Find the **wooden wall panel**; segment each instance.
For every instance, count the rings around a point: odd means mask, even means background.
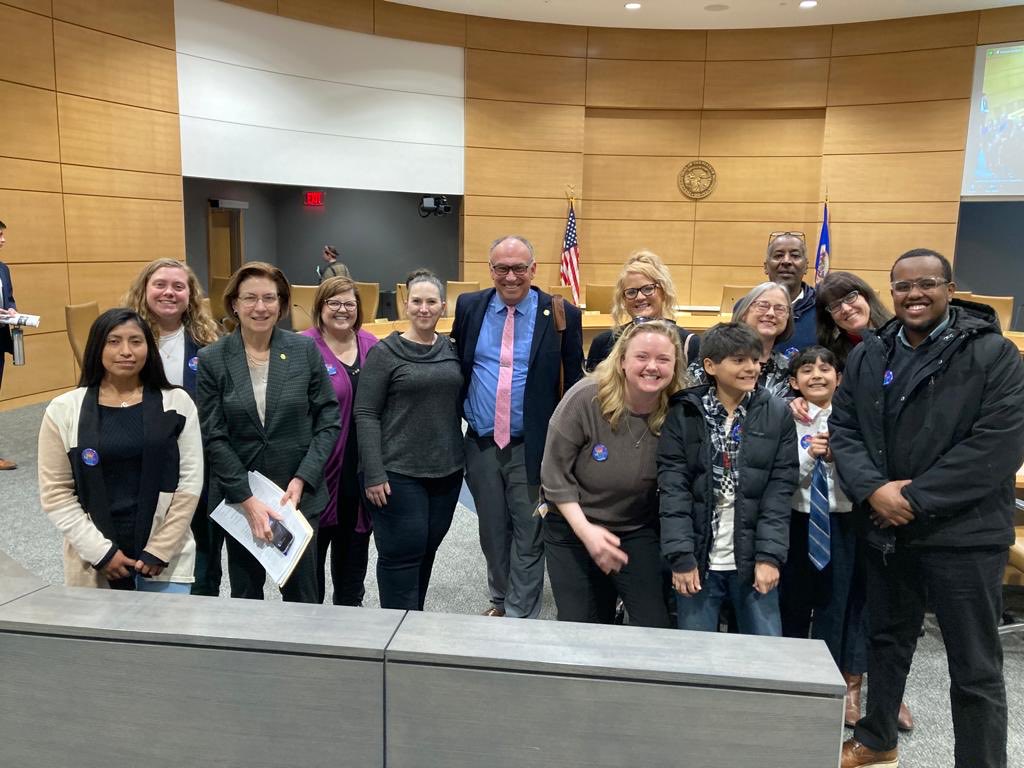
[[[466,47],[470,48],[531,54],[577,57],[585,57],[587,53],[587,31],[586,27],[513,21],[473,15],[467,15]]]
[[[3,118],[0,122],[0,155],[34,160],[59,161],[58,125],[55,92],[6,82],[0,81],[0,102],[3,106]]]
[[[692,305],[720,305],[723,285],[745,285],[754,286],[767,280],[762,265],[757,267],[751,266],[744,267],[738,266],[706,266],[696,265],[692,267],[692,274],[690,296],[689,300]]]
[[[842,268],[858,272],[862,270],[888,270],[899,255],[914,248],[931,248],[952,258],[955,244],[957,227],[955,223],[836,223],[829,228],[835,253],[843,253]]]
[[[56,21],[53,30],[56,59],[57,90],[102,100],[173,112],[178,110],[176,71],[176,57],[173,51]]]
[[[174,5],[173,0],[107,0],[100,2],[93,0],[53,0],[53,14],[54,18],[134,40],[171,49],[175,47]]]
[[[498,237],[513,234],[521,235],[529,240],[534,246],[535,256],[538,261],[559,260],[566,221],[557,219],[510,217],[476,216],[467,216],[464,221],[465,231],[465,257],[467,261],[487,262],[489,246]],[[482,285],[489,285],[492,280],[488,277],[482,281]]]
[[[4,0],[5,4],[47,16],[52,16],[52,5],[51,0]]]
[[[841,222],[935,223],[954,223],[958,222],[959,201],[947,202],[887,202],[883,203],[865,202],[832,202],[829,206],[830,221]]]
[[[483,195],[465,195],[462,210],[464,216],[487,216],[533,218],[550,218],[561,219],[564,223],[568,209],[566,199],[489,196]],[[586,201],[577,200],[575,206],[576,213],[579,217],[583,210],[590,206]]]
[[[2,252],[2,260],[9,264],[55,262],[66,262],[64,218],[61,195],[53,193],[5,190],[0,188],[0,211],[7,226],[6,237],[7,242]]]
[[[373,0],[278,0],[278,15],[317,24],[369,34],[373,34]]]
[[[180,174],[181,166],[178,115],[88,99],[72,95],[58,94],[59,129],[62,160],[67,163],[162,173]]]
[[[65,263],[59,263],[24,263],[11,265],[12,277],[17,303],[20,311],[40,315],[42,319],[42,327],[38,329],[26,329],[27,333],[46,333],[66,330],[64,307],[69,303],[68,269]]]
[[[825,105],[828,86],[829,60],[823,58],[779,61],[737,62],[708,62],[706,66],[704,104],[704,109],[748,109],[752,108],[777,109],[819,107]]]
[[[586,113],[584,139],[584,151],[589,155],[607,154],[616,155],[661,155],[676,156],[697,154],[701,138],[701,113],[697,111],[681,111],[602,109],[587,108]]]
[[[182,180],[180,176],[165,174],[156,174],[63,164],[62,169],[64,189],[67,193],[77,194],[162,200],[182,200]]]
[[[828,105],[872,104],[966,98],[970,96],[973,73],[974,47],[959,47],[939,50],[833,58],[831,62],[828,96]]]
[[[832,56],[857,55],[955,47],[975,44],[979,18],[977,12],[926,16],[873,22],[834,25],[833,29]]]
[[[12,190],[20,190],[50,192],[61,192],[61,181],[60,166],[56,163],[14,159],[0,157],[0,178],[4,188]]]
[[[789,158],[757,157],[748,158],[703,156],[717,169],[717,187],[706,200],[710,202],[813,202],[822,199],[820,192],[822,162],[820,157],[793,157]]]
[[[462,14],[444,12],[381,0],[374,0],[374,33],[378,35],[424,42],[462,47],[466,46],[466,16]]]
[[[568,185],[575,185],[577,190],[582,189],[582,154],[573,153],[537,152],[475,148],[466,148],[466,161],[465,194],[470,195],[485,195],[519,197],[542,197],[562,199]]]
[[[612,201],[590,200],[585,202],[585,219],[605,219],[635,221],[694,221],[695,204],[687,199],[674,202],[629,201]]]
[[[707,32],[702,30],[626,29],[591,27],[588,32],[587,47],[587,57],[594,59],[701,61],[705,59]]]
[[[25,336],[26,366],[15,366],[8,363],[5,369],[3,384],[3,395],[5,400],[35,394],[39,392],[70,387],[76,383],[76,376],[71,349],[65,332],[48,332]]]
[[[830,200],[862,202],[930,202],[959,200],[963,165],[963,152],[930,152],[932,153],[868,155],[832,155],[824,157],[822,177],[828,188]]]
[[[970,99],[897,104],[831,107],[828,111],[825,129],[824,154],[840,154],[958,150],[965,147],[970,105]]]
[[[810,110],[714,111],[702,112],[700,135],[700,151],[702,155],[713,156],[821,156],[825,126],[825,109]]]
[[[41,88],[54,89],[54,74],[52,20],[39,15],[0,4],[0,27],[4,40],[0,50],[0,79]],[[5,117],[8,110],[5,106]]]
[[[588,107],[623,107],[645,109],[668,109],[683,110],[700,108],[703,98],[704,63],[700,62],[648,61],[632,61],[588,59],[586,71],[586,103]]]
[[[585,155],[583,160],[584,174],[584,198],[592,200],[608,200],[657,201],[676,202],[685,200],[677,185],[677,175],[684,165],[694,157],[664,157],[593,155]]]
[[[64,204],[67,230],[75,235],[68,239],[68,260],[72,262],[91,261],[147,261],[160,257],[184,258],[183,203],[176,201],[142,200],[84,195],[65,195]]]
[[[120,299],[140,270],[140,262],[96,262],[92,263],[72,263],[68,266],[71,303],[81,303],[96,300],[101,311],[120,305]]]
[[[1010,7],[986,9],[980,12],[980,21],[978,29],[977,44],[981,45],[986,44],[1005,42],[1012,42],[1024,39],[1024,5],[1018,5]]]
[[[732,222],[753,221],[757,222],[772,221],[790,222],[815,220],[821,216],[821,206],[818,202],[795,203],[752,202],[738,203],[703,200],[696,204],[696,221],[719,221]],[[790,230],[795,227],[788,223],[783,229]]]
[[[526,149],[569,152],[579,152],[583,150],[584,123],[584,108],[580,106],[538,104],[519,102],[466,99],[465,104],[465,146],[513,149]]]
[[[697,221],[694,234],[693,264],[706,266],[725,265],[748,267],[760,267],[764,264],[769,233],[783,231],[803,231],[809,240],[816,240],[818,223],[812,220],[801,222],[784,220],[764,222],[719,222]]]
[[[622,220],[587,220],[580,221],[580,242],[587,245],[584,255],[588,264],[599,263],[622,265],[630,254],[639,249],[648,249],[658,254],[664,262],[674,264],[690,264],[693,256],[694,226],[693,221],[644,221]]]
[[[587,72],[585,59],[482,51],[466,49],[466,98],[473,98],[584,105]]]
[[[775,59],[801,59],[826,57],[830,55],[832,26],[807,27],[756,29],[708,30],[707,57],[709,61],[733,60],[740,61]]]

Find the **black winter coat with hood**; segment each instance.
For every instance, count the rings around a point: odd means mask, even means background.
[[[914,353],[921,356],[905,376],[911,377],[898,393],[903,399],[887,408],[883,379],[902,323],[894,319],[874,333],[866,332],[863,342],[851,352],[829,421],[830,441],[842,487],[854,502],[860,528],[869,543],[887,553],[898,544],[914,547],[1005,547],[1013,543],[1014,477],[1024,458],[1024,364],[1016,347],[1002,336],[995,314],[989,306],[953,299],[949,326],[939,337]],[[870,523],[868,497],[888,481],[903,479],[912,480],[902,491],[916,516],[908,525],[882,529]]]

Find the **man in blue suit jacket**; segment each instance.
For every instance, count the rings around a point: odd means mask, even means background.
[[[466,478],[477,507],[481,545],[487,563],[491,605],[484,615],[535,618],[540,612],[544,570],[540,518],[533,515],[538,498],[541,462],[548,422],[562,394],[583,375],[582,317],[578,308],[564,303],[565,329],[559,330],[551,295],[531,286],[536,270],[532,244],[524,238],[513,235],[497,239],[490,248],[489,265],[494,287],[458,297],[452,334],[461,361],[464,383],[461,397],[464,416],[469,425],[466,440]],[[498,394],[504,384],[509,397],[507,401]]]
[[[10,269],[4,263],[0,261],[0,315],[10,315],[17,314],[11,279]],[[13,353],[13,345],[9,327],[5,325],[0,325],[0,386],[2,382],[5,360],[5,355]],[[0,458],[0,470],[14,470],[18,465],[13,461]],[[0,220],[0,249],[4,247],[6,225]]]

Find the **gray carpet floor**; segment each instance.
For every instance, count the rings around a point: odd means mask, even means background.
[[[0,456],[17,460],[19,469],[0,473],[0,515],[5,533],[0,546],[23,565],[56,585],[62,581],[60,536],[40,510],[36,477],[36,438],[44,407],[40,405],[0,413]],[[925,635],[920,641],[909,680],[906,698],[916,718],[916,730],[900,738],[901,768],[950,768],[953,764],[952,751],[953,737],[949,711],[949,681],[941,635],[932,617],[928,617]],[[478,545],[475,515],[471,508],[460,502],[451,530],[438,554],[426,607],[430,612],[477,613],[487,607],[485,565]],[[1010,768],[1024,768],[1024,632],[1005,639],[1005,672],[1010,716],[1008,753]],[[379,605],[374,573],[375,553],[371,545],[366,606]],[[1008,606],[1024,618],[1024,597],[1018,592],[1008,594]],[[542,619],[554,619],[554,603],[547,589]],[[268,583],[267,599],[281,599],[278,590]],[[226,577],[221,599],[226,599]]]

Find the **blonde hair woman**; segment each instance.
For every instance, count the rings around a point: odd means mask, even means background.
[[[670,272],[658,255],[648,250],[638,250],[631,254],[624,265],[617,282],[612,307],[613,328],[596,336],[589,349],[586,365],[588,371],[595,371],[598,364],[608,356],[617,339],[626,327],[640,317],[645,320],[660,319],[674,324],[676,294]],[[677,328],[685,359],[690,363],[699,358],[699,337],[681,327]]]
[[[546,558],[559,620],[612,624],[617,594],[622,597],[632,625],[669,627],[663,589],[664,580],[659,542],[656,455],[658,437],[668,411],[670,397],[686,385],[682,349],[675,324],[659,320],[631,323],[621,332],[611,352],[592,375],[574,385],[560,402],[550,421],[541,470],[543,492],[549,506],[543,525]]]

